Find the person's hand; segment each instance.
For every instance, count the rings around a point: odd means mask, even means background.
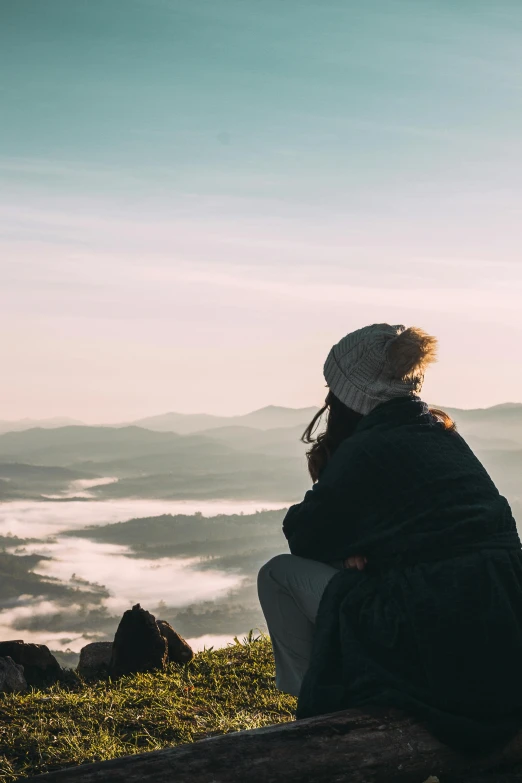
[[[355,568],[360,571],[364,570],[367,563],[367,558],[363,556],[353,556],[344,560],[344,568]]]

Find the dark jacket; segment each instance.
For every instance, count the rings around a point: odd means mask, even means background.
[[[402,709],[423,721],[436,737],[459,750],[487,750],[510,739],[522,725],[522,550],[509,504],[499,493],[489,475],[459,434],[445,430],[419,398],[400,398],[381,404],[360,421],[354,435],[344,440],[302,502],[289,508],[282,527],[294,555],[327,562],[359,554],[369,558],[365,571],[342,570],[331,579],[322,598],[317,619],[312,660],[300,692],[297,716],[301,718],[346,708],[379,705]]]

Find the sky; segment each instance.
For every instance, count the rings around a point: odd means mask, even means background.
[[[380,322],[420,326],[440,339],[439,363],[428,370],[423,395],[429,402],[467,408],[522,401],[522,59],[522,3],[509,0],[218,0],[0,0],[0,327],[3,332],[0,419],[69,416],[89,422],[121,421],[168,411],[237,414],[270,404],[300,407],[321,404],[326,393],[322,369],[329,348],[350,330]]]

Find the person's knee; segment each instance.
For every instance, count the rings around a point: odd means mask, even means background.
[[[257,579],[258,589],[262,589],[269,584],[280,583],[289,569],[294,556],[290,554],[279,554],[272,558],[260,568]]]

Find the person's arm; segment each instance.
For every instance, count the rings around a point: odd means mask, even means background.
[[[305,495],[303,501],[290,507],[283,521],[283,532],[287,539],[291,553],[303,557],[326,562],[344,559],[344,552],[347,518],[347,510],[340,494],[334,487],[324,485],[319,479]]]
[[[303,501],[290,507],[283,521],[283,532],[287,539],[291,553],[306,558],[327,562],[359,556],[366,553],[357,551],[357,520],[361,513],[361,503],[365,496],[364,491],[365,473],[367,482],[368,471],[365,467],[366,462],[364,454],[356,447],[357,443],[349,443],[339,448],[321,474],[320,478],[305,495]]]

